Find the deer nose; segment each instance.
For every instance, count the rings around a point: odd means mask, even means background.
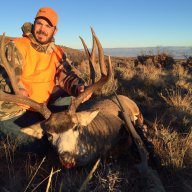
[[[59,154],[59,158],[61,163],[63,167],[68,168],[68,169],[73,167],[77,164],[76,163],[75,159],[73,155],[70,154],[72,153],[66,152],[61,153],[63,154]]]

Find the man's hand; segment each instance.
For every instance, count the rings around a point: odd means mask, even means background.
[[[27,92],[24,88],[19,88],[19,91],[22,96],[29,97],[28,93]],[[27,110],[31,108],[27,105],[18,103],[16,104],[20,106],[24,109],[22,110]]]
[[[29,97],[29,96],[26,90],[22,88],[19,88],[19,90],[21,94],[22,95],[28,97]]]
[[[85,86],[83,85],[78,87],[78,92],[79,94],[85,91]],[[85,98],[84,99],[82,102],[83,103],[91,98],[92,94],[93,93],[90,94]]]

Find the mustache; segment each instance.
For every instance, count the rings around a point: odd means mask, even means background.
[[[48,36],[47,33],[43,32],[45,31],[40,30],[36,32],[37,34],[41,35],[41,34],[45,36]]]

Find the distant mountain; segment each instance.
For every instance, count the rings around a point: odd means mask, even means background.
[[[154,55],[160,52],[160,53],[165,52],[172,56],[175,59],[184,59],[184,55],[191,56],[192,56],[192,46],[190,47],[180,47],[170,46],[168,47],[150,47],[132,48],[105,48],[104,51],[106,55],[109,55],[117,57],[136,57],[139,55]]]

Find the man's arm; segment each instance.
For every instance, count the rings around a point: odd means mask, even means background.
[[[77,96],[80,92],[84,91],[84,85],[85,83],[83,79],[79,77],[75,70],[72,68],[71,61],[65,56],[67,55],[63,55],[63,59],[62,60],[57,66],[57,74],[56,72],[57,79],[57,83],[64,91],[70,95],[75,96]]]

